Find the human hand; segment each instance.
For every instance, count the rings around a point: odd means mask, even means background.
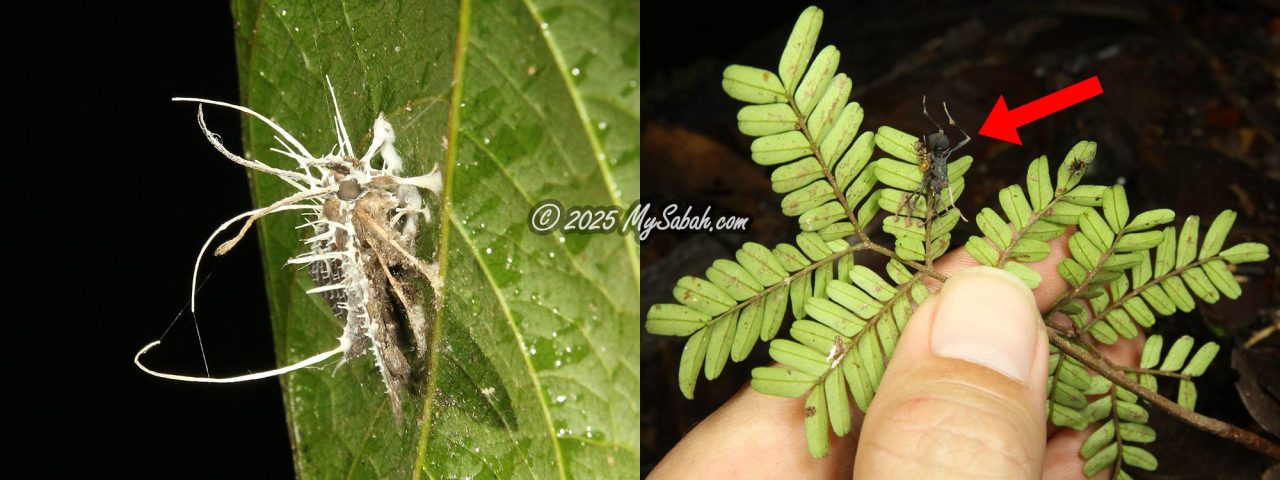
[[[653,470],[649,478],[961,478],[1081,478],[1083,461],[1078,452],[1088,433],[1046,425],[1045,413],[1048,347],[1041,315],[1068,287],[1055,268],[1067,254],[1063,237],[1051,243],[1052,251],[1046,259],[1031,265],[1044,279],[1033,293],[1011,274],[977,265],[961,248],[936,261],[935,270],[950,277],[942,289],[918,307],[903,333],[865,418],[854,409],[854,430],[844,437],[831,436],[830,456],[821,460],[810,457],[804,435],[803,400],[768,396],[746,387],[686,435]],[[1143,339],[1138,338],[1100,348],[1115,364],[1136,365]]]

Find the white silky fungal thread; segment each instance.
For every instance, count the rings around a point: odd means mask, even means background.
[[[275,175],[298,191],[267,206],[242,213],[219,226],[201,248],[192,276],[191,309],[195,311],[196,276],[202,258],[215,237],[235,224],[243,223],[236,236],[215,248],[215,255],[223,255],[238,243],[257,219],[281,211],[299,210],[310,220],[297,228],[310,228],[312,235],[303,240],[305,250],[286,263],[307,266],[317,285],[306,293],[322,294],[346,324],[336,347],[290,365],[258,373],[229,377],[198,377],[157,372],[143,365],[140,357],[160,343],[164,336],[142,348],[135,356],[135,364],[146,373],[171,380],[211,383],[233,383],[276,376],[311,366],[337,355],[344,355],[340,365],[371,350],[388,391],[397,422],[403,419],[399,394],[412,371],[399,345],[399,326],[392,303],[394,297],[406,317],[412,343],[419,357],[426,351],[432,322],[439,315],[439,301],[434,302],[431,312],[425,312],[418,280],[426,283],[438,296],[442,285],[438,263],[428,263],[415,256],[419,215],[428,224],[432,219],[419,190],[440,194],[444,183],[438,166],[424,176],[400,177],[404,162],[394,148],[395,133],[382,114],[373,122],[371,147],[357,158],[330,85],[338,144],[326,155],[316,157],[283,128],[262,114],[238,105],[197,98],[173,98],[174,102],[198,102],[198,124],[211,144],[228,159],[247,168]],[[203,104],[222,106],[252,115],[273,129],[281,148],[270,149],[298,162],[297,170],[283,170],[230,153],[204,123]],[[381,158],[381,167],[373,168],[374,156]]]

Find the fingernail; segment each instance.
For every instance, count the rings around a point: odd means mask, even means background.
[[[1015,276],[1005,271],[989,267],[975,267],[952,275],[945,283],[939,294],[939,301],[932,328],[931,348],[936,355],[967,361],[985,366],[1023,383],[1028,381],[1035,352],[1041,319],[1032,292]]]

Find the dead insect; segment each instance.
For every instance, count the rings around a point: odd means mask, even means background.
[[[954,208],[954,196],[949,182],[948,169],[948,162],[950,155],[968,143],[971,138],[956,123],[949,113],[945,101],[943,107],[949,124],[957,129],[965,138],[952,148],[949,138],[938,123],[930,115],[927,111],[926,97],[921,96],[923,113],[938,130],[921,136],[920,140],[916,142],[916,150],[923,176],[920,186],[914,191],[905,196],[897,212],[900,217],[904,211],[912,215],[920,211],[916,206],[917,198],[923,198],[925,202],[925,211],[921,212],[925,218],[937,213],[941,192],[946,189],[950,207]],[[968,221],[957,208],[957,212],[963,220]]]
[[[140,357],[161,342],[151,342],[135,355],[135,364],[146,373],[174,380],[211,383],[230,383],[272,377],[313,365],[341,353],[340,365],[371,350],[383,378],[397,422],[403,418],[400,396],[413,370],[400,346],[403,329],[409,329],[408,339],[421,359],[427,348],[432,321],[439,317],[440,303],[437,299],[428,313],[424,308],[424,293],[418,285],[427,284],[438,299],[442,286],[438,263],[429,263],[417,257],[418,216],[430,223],[430,211],[425,207],[420,189],[439,195],[444,183],[438,167],[424,176],[400,177],[403,161],[394,148],[395,135],[390,123],[380,115],[373,124],[371,145],[364,155],[356,157],[331,86],[337,133],[337,152],[317,157],[276,123],[246,107],[204,99],[177,98],[173,100],[222,106],[250,114],[275,130],[282,149],[271,149],[298,162],[298,170],[280,169],[231,153],[205,125],[202,107],[198,109],[198,124],[212,145],[227,158],[245,167],[275,175],[299,191],[268,206],[246,212],[222,224],[206,242],[197,259],[195,271],[214,237],[238,222],[244,222],[237,235],[216,248],[215,255],[223,255],[243,238],[254,221],[276,211],[301,210],[312,235],[303,240],[303,251],[286,263],[307,266],[316,286],[306,292],[323,295],[337,315],[346,321],[338,346],[291,365],[259,373],[225,378],[187,376],[156,372],[141,364]],[[191,310],[195,312],[195,276],[193,272]],[[382,159],[379,168],[372,166],[375,155]],[[403,312],[405,326],[398,321],[396,312]]]

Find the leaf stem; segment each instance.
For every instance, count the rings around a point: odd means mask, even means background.
[[[808,141],[813,155],[818,162],[828,182],[832,188],[836,198],[844,210],[861,243],[870,243],[870,240],[863,230],[837,181],[822,155],[818,143],[809,130],[804,116],[798,107],[792,94],[788,93],[787,100],[797,119],[797,126]]]
[[[858,251],[867,250],[875,244],[865,243],[860,243],[832,254],[820,260],[815,261],[809,265],[793,273],[772,286],[766,287],[753,296],[738,303],[733,307],[707,322],[703,328],[708,328],[725,318],[747,306],[763,299],[777,289],[787,287],[795,280],[824,265],[829,264],[842,257]]]
[[[1274,460],[1280,461],[1280,446],[1254,433],[1187,409],[1125,377],[1124,372],[1105,358],[1094,355],[1080,348],[1069,340],[1050,329],[1048,333],[1049,341],[1062,352],[1074,358],[1117,385],[1132,392],[1149,403],[1184,422],[1202,430],[1231,441],[1267,456]]]
[[[1086,330],[1094,324],[1099,318],[1104,318],[1107,313],[1123,306],[1126,301],[1140,294],[1151,287],[1157,285],[1170,278],[1175,276],[1179,276],[1183,273],[1193,268],[1199,267],[1213,261],[1220,260],[1224,258],[1218,255],[1206,259],[1194,261],[1183,267],[1176,268],[1149,281],[1140,286],[1136,286],[1125,294],[1109,303],[1103,310],[1088,321],[1084,327]]]

